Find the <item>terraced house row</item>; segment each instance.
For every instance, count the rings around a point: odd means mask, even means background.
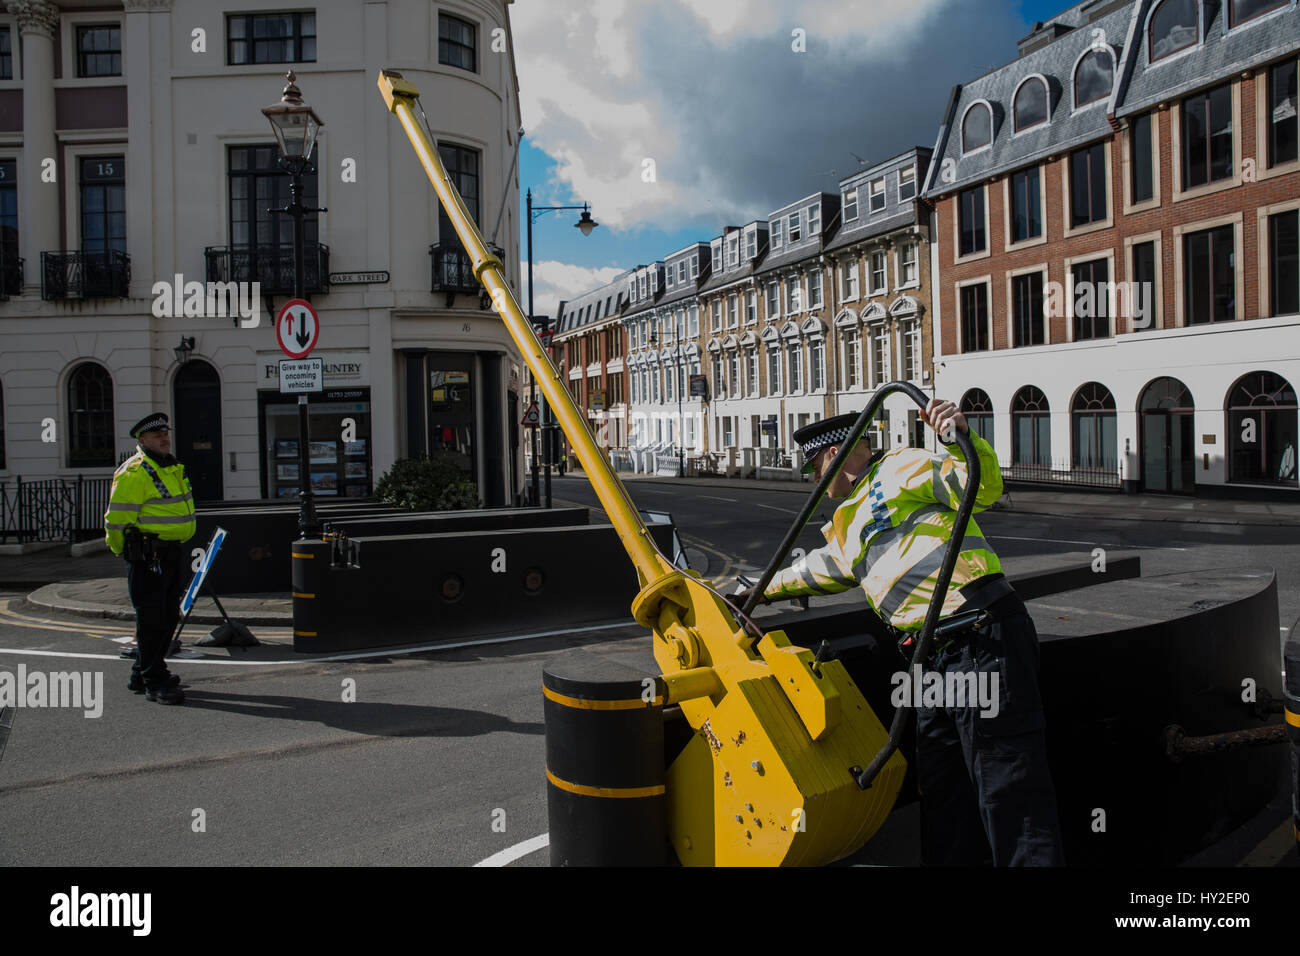
[[[598,303],[626,301],[615,322],[625,333],[624,404],[586,405],[593,420],[605,417],[625,423],[604,428],[611,449],[621,447],[613,438],[624,433],[630,446],[660,449],[669,459],[682,446],[691,457],[712,455],[717,466],[745,469],[798,464],[791,433],[816,417],[860,409],[871,388],[902,377],[924,386],[932,380],[928,220],[918,201],[918,190],[928,168],[930,149],[917,147],[841,181],[839,193],[815,193],[742,226],[727,226],[720,235],[629,271],[613,284],[561,305],[556,337],[571,386],[595,374],[593,365],[574,366],[578,348],[586,362],[614,322]],[[892,400],[874,426],[885,446],[923,441],[915,407]],[[591,393],[575,386],[580,402]]]
[[[915,148],[842,181],[837,193],[817,193],[651,264],[636,267],[619,280],[626,304],[602,321],[626,329],[623,402],[598,413],[622,418],[627,445],[713,454],[739,469],[797,459],[791,432],[814,416],[861,409],[870,389],[903,378],[957,401],[1014,478],[1051,483],[1072,482],[1164,493],[1271,497],[1297,494],[1297,383],[1300,379],[1300,179],[1296,79],[1300,29],[1296,0],[1092,0],[1069,8],[1021,40],[1016,60],[956,86],[943,108],[934,149]],[[910,402],[899,399],[875,426],[886,448],[926,440]],[[560,339],[584,337],[582,315],[562,311]]]

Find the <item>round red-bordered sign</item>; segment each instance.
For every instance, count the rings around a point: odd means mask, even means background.
[[[278,311],[276,319],[276,335],[279,346],[286,355],[293,359],[306,358],[318,343],[320,328],[319,317],[310,303],[305,300],[296,298],[288,300]]]

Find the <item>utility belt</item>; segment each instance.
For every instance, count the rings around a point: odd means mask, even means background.
[[[129,561],[140,561],[156,567],[163,559],[172,559],[181,551],[181,541],[163,541],[157,534],[141,531],[136,525],[130,525],[123,532],[124,542],[122,556]]]
[[[1014,589],[1000,571],[980,577],[960,588],[959,592],[965,600],[955,612],[937,623],[932,641],[931,659],[951,647],[967,640],[976,630],[1002,620],[1007,610],[1023,606]],[[903,631],[890,627],[901,655],[910,661],[921,633]],[[1014,602],[1007,601],[1009,608],[993,607],[1009,597],[1017,597]]]

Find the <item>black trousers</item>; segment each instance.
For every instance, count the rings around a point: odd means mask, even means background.
[[[186,551],[180,547],[164,549],[159,555],[158,564],[161,573],[155,573],[146,562],[128,561],[127,577],[129,594],[136,613],[136,634],[138,654],[132,670],[141,677],[148,688],[159,688],[169,676],[165,656],[180,615],[179,605],[188,581]]]
[[[996,675],[996,716],[990,695],[982,709],[978,701],[959,707],[919,707],[917,717],[917,775],[921,792],[922,862],[927,865],[1059,866],[1064,864],[1055,794],[1047,763],[1043,712],[1038,684],[1039,646],[1035,627],[1018,595],[1011,594],[988,608],[994,622],[972,632],[969,638],[939,654],[929,666],[938,673],[986,674],[984,686],[991,689]]]

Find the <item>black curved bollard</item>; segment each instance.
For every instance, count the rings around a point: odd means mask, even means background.
[[[652,674],[575,649],[547,663],[543,672],[548,814],[552,866],[659,866],[668,861],[664,747],[663,682]]]

